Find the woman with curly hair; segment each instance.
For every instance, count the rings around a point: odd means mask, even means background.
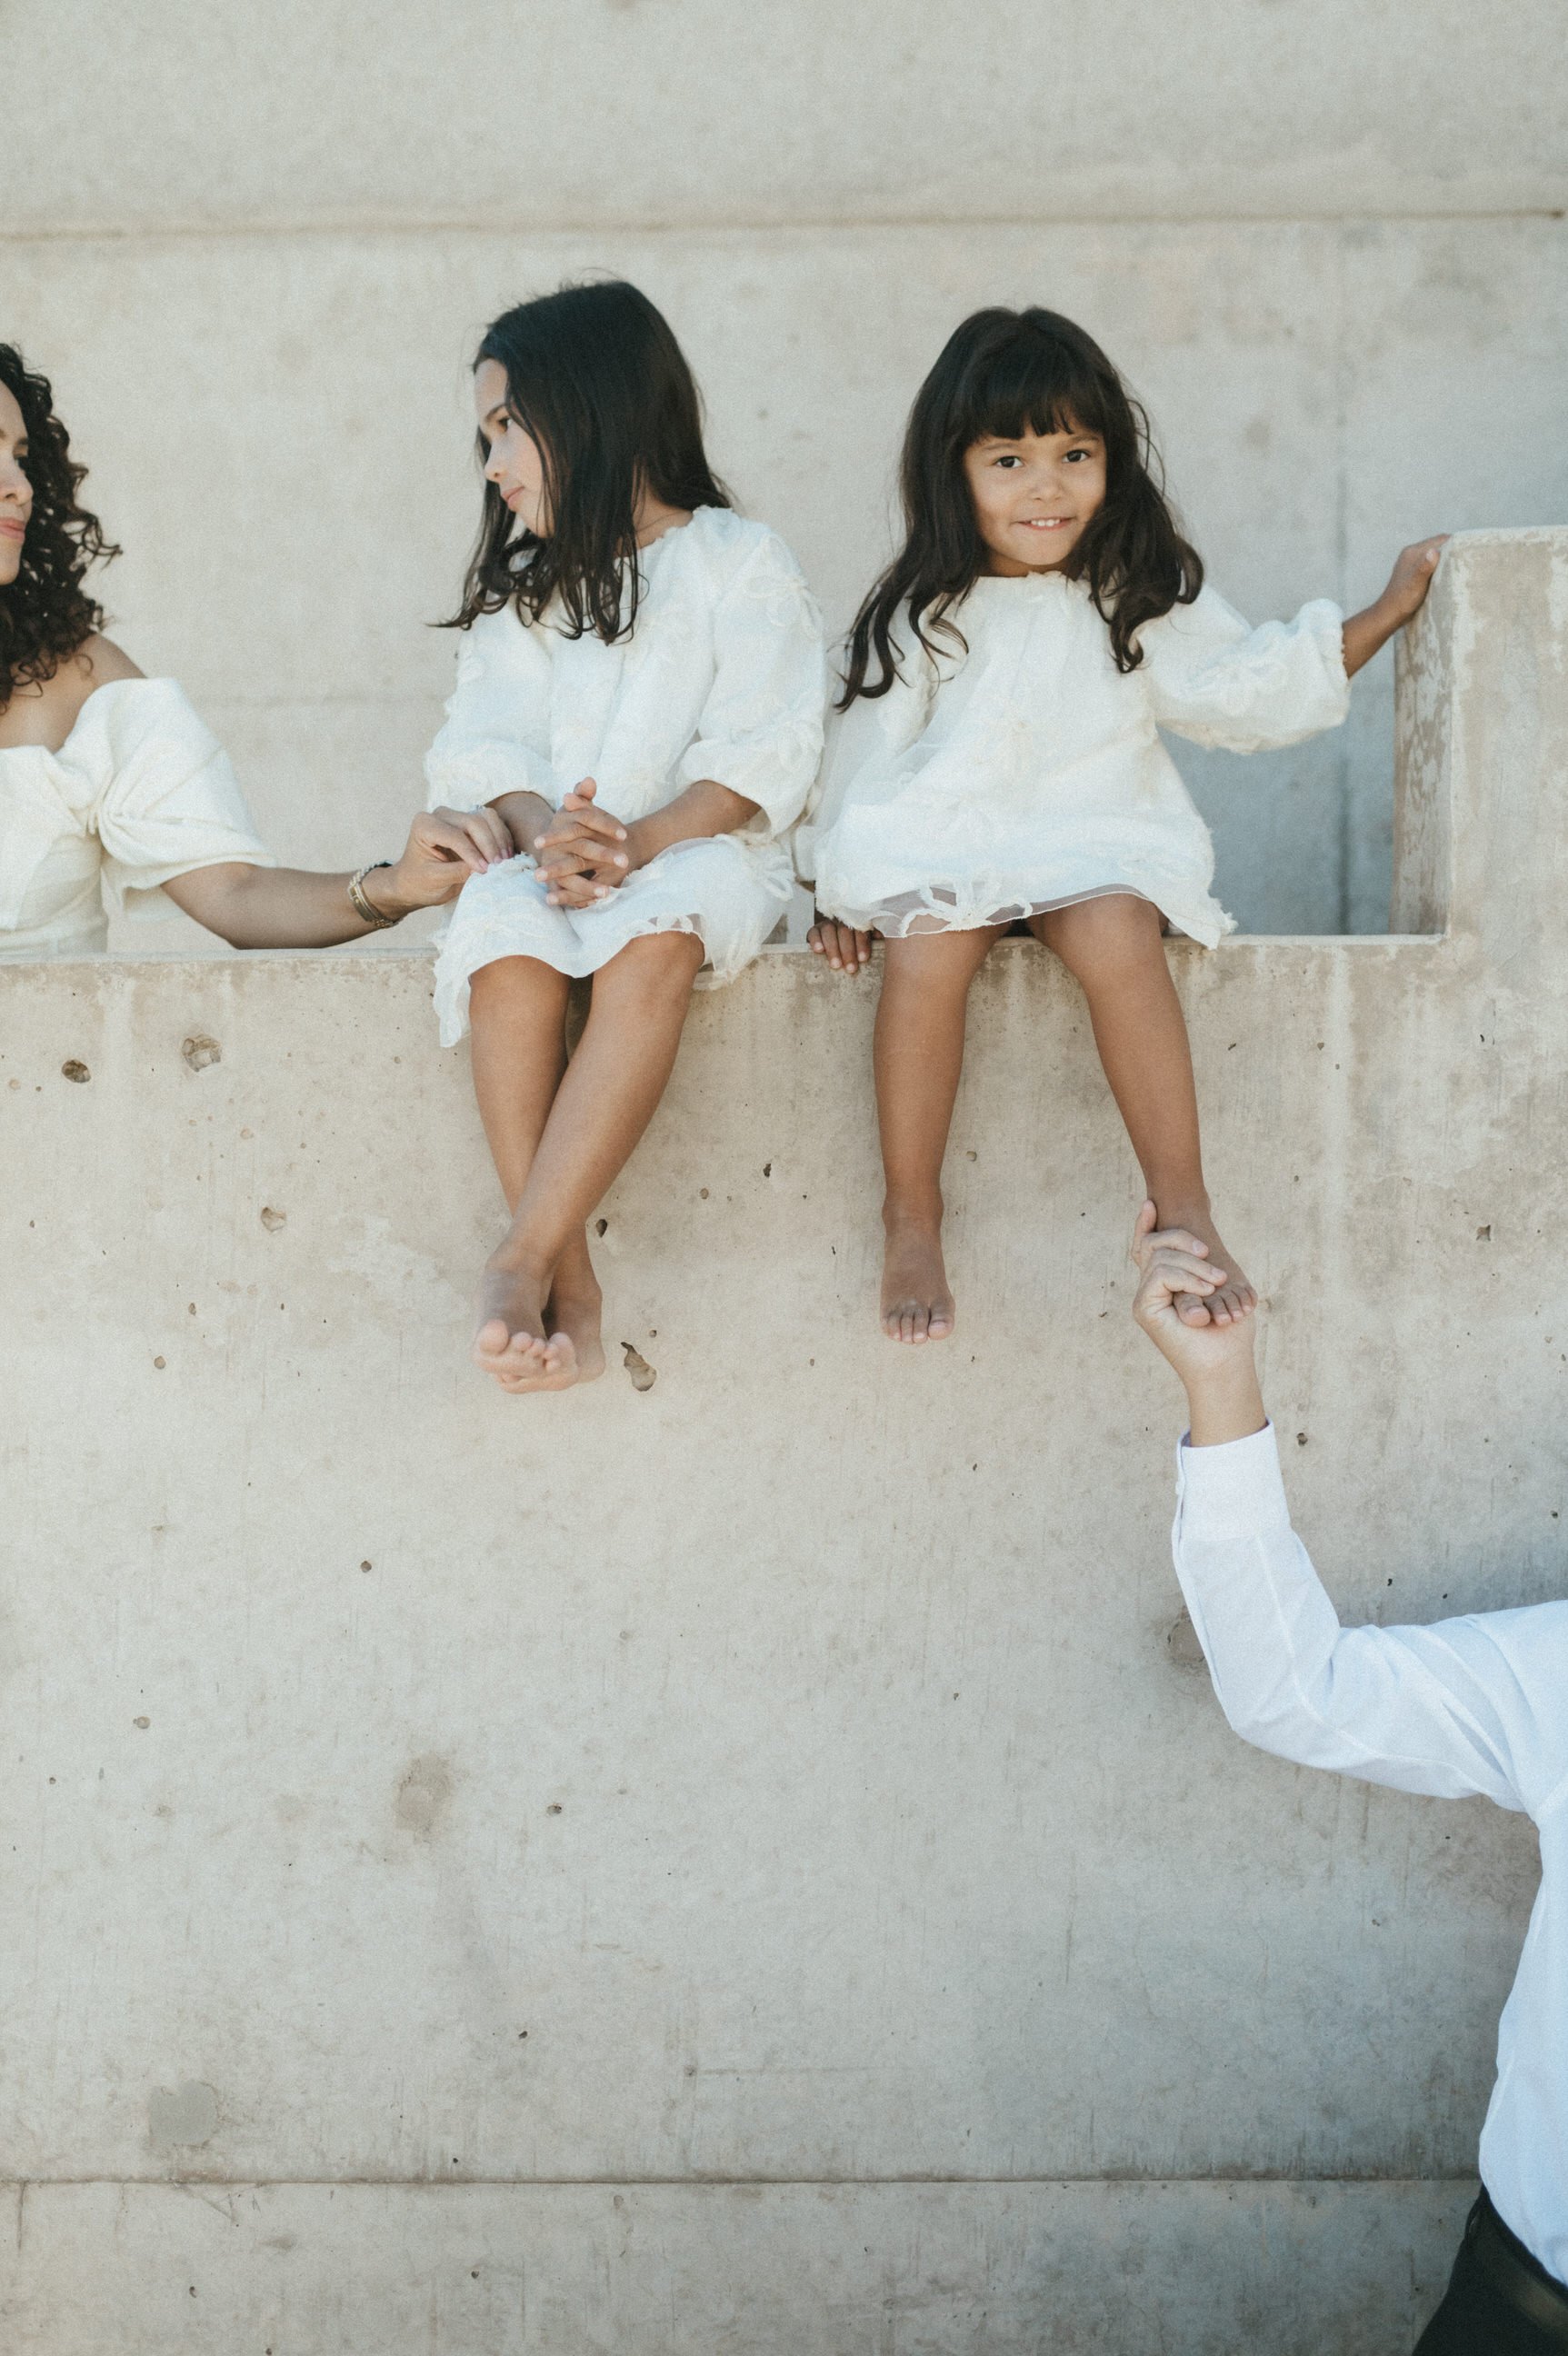
[[[16,348],[0,342],[0,958],[90,953],[106,945],[105,901],[130,913],[162,914],[161,894],[235,948],[321,947],[358,938],[454,896],[466,877],[511,855],[510,836],[495,812],[436,810],[415,818],[403,856],[345,875],[280,868],[253,829],[227,756],[172,679],[148,679],[101,630],[103,613],[84,584],[91,565],[118,553],[77,495],[86,469],[74,461],[46,378],[28,371]]]

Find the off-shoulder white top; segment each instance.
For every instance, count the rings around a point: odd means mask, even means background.
[[[981,926],[1116,891],[1134,892],[1155,903],[1177,929],[1211,947],[1232,922],[1211,895],[1213,845],[1158,733],[1164,728],[1202,744],[1244,752],[1293,743],[1342,721],[1348,706],[1339,608],[1324,600],[1306,605],[1294,621],[1252,628],[1211,588],[1141,630],[1142,665],[1129,674],[1116,671],[1108,629],[1083,584],[1045,573],[1022,578],[983,577],[953,613],[968,650],[902,659],[903,676],[882,699],[860,700],[831,723],[822,781],[797,836],[797,865],[825,913],[887,935]]]
[[[696,781],[712,778],[759,807],[735,839],[761,851],[789,828],[801,809],[820,761],[826,661],[820,615],[794,557],[773,530],[728,510],[704,507],[640,552],[643,589],[632,636],[609,647],[592,632],[571,639],[546,616],[527,626],[512,606],[480,616],[458,641],[456,688],[424,766],[432,807],[478,808],[510,791],[532,791],[555,808],[585,776],[596,778],[598,804],[628,822],[663,808]]]
[[[166,882],[199,868],[229,862],[272,867],[276,860],[256,834],[227,755],[173,679],[109,681],[89,695],[64,745],[57,751],[28,745],[0,748],[0,958],[82,954],[102,949],[107,937],[106,903],[119,912],[156,916],[170,912],[157,895]]]

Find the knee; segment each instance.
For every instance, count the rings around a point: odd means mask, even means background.
[[[477,969],[469,978],[470,1003],[483,1008],[499,1010],[520,1002],[533,984],[539,961],[520,957],[499,958]]]
[[[595,997],[626,995],[645,1001],[650,995],[679,999],[688,995],[705,952],[700,937],[688,933],[672,931],[644,935],[628,943],[594,978]]]
[[[1160,913],[1152,904],[1123,893],[1088,901],[1056,912],[1040,925],[1040,936],[1081,984],[1124,970],[1143,958],[1162,954]]]

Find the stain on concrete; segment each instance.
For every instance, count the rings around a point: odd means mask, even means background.
[[[265,1205],[261,1209],[260,1215],[261,1223],[268,1232],[275,1232],[283,1227],[286,1223],[286,1213],[269,1205]]]
[[[208,2143],[218,2129],[220,2115],[219,2099],[214,2089],[203,2082],[187,2082],[175,2090],[156,2089],[150,2097],[148,2109],[149,2138],[157,2148],[198,2147]]]
[[[1167,1653],[1174,1665],[1184,1670],[1194,1671],[1206,1669],[1206,1661],[1188,1612],[1184,1609],[1168,1629],[1165,1641]]]
[[[642,1393],[651,1388],[657,1378],[656,1371],[635,1347],[629,1342],[623,1342],[624,1365],[635,1389]]]
[[[449,1810],[456,1783],[449,1762],[439,1754],[426,1754],[413,1760],[399,1783],[393,1810],[398,1826],[424,1842],[434,1841]]]
[[[188,1067],[195,1074],[220,1062],[222,1050],[219,1043],[209,1035],[199,1033],[186,1037],[182,1043],[181,1055]]]
[[[70,1058],[63,1062],[60,1067],[62,1076],[70,1081],[78,1084],[85,1084],[90,1081],[91,1076],[89,1066],[80,1059]]]

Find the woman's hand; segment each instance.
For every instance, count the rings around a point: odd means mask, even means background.
[[[1224,1324],[1191,1325],[1179,1317],[1176,1302],[1186,1294],[1205,1298],[1223,1282],[1226,1272],[1210,1267],[1206,1245],[1189,1233],[1179,1229],[1156,1232],[1156,1208],[1146,1200],[1136,1222],[1131,1253],[1141,1278],[1132,1311],[1136,1321],[1179,1376],[1187,1393],[1193,1445],[1216,1445],[1259,1431],[1267,1420],[1257,1379],[1253,1346],[1256,1320],[1247,1316]]]
[[[814,920],[808,934],[808,944],[812,952],[825,958],[832,970],[846,970],[856,975],[870,960],[872,934],[814,913]]]
[[[565,796],[557,813],[535,841],[534,853],[541,880],[545,884],[549,905],[572,908],[589,907],[624,882],[632,866],[627,827],[611,814],[596,808],[596,784],[590,776]]]
[[[388,914],[405,914],[420,908],[440,905],[455,897],[470,874],[479,873],[515,856],[513,841],[506,822],[489,807],[466,812],[446,808],[415,816],[403,854],[390,870],[373,872],[367,879],[367,896]]]
[[[1449,535],[1444,534],[1410,545],[1401,552],[1384,591],[1372,605],[1348,618],[1344,626],[1344,660],[1348,677],[1362,668],[1388,639],[1412,618],[1424,602]]]

